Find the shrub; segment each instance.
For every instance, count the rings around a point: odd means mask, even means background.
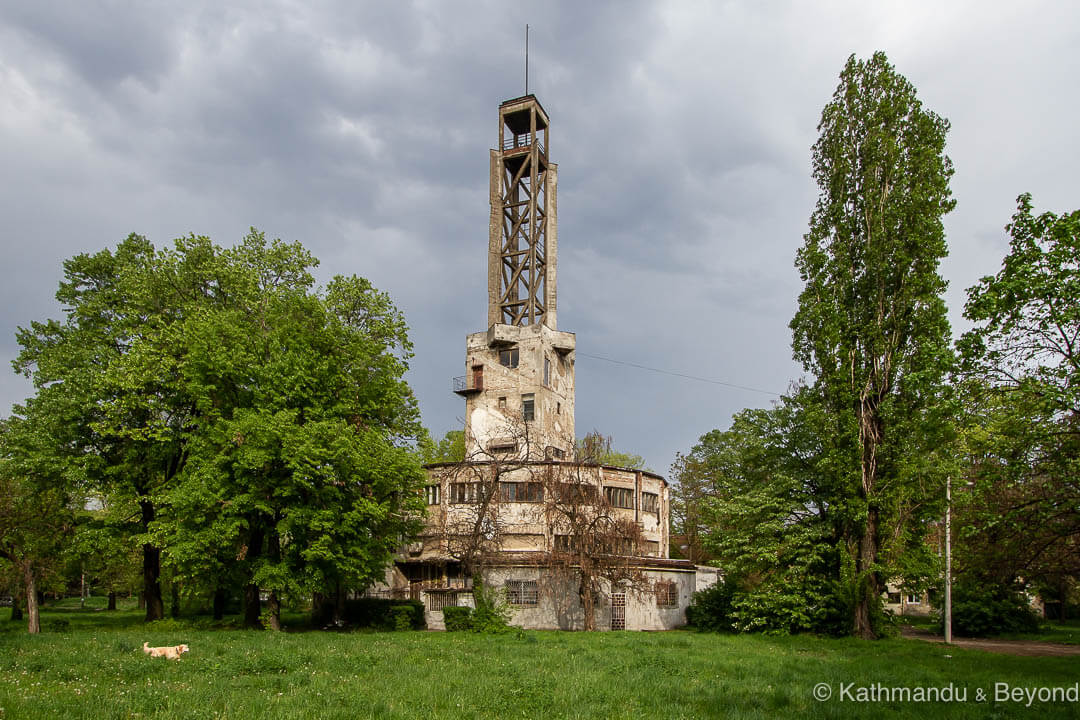
[[[971,581],[963,581],[954,585],[952,607],[953,633],[965,637],[983,637],[1007,633],[1036,632],[1039,626],[1038,619],[1024,594],[1016,589],[998,584],[981,584]],[[944,633],[944,615],[938,617],[938,633]]]
[[[687,623],[700,631],[733,632],[736,628],[735,618],[733,614],[734,584],[721,577],[713,586],[693,594],[691,602],[686,611]]]
[[[1038,630],[1038,620],[1023,593],[1008,587],[997,585],[987,585],[979,586],[972,583],[954,585],[953,596],[953,631],[960,636],[980,637],[1005,633],[1032,632]],[[938,618],[938,629],[943,632],[944,616]]]
[[[507,602],[505,594],[501,589],[476,581],[473,592],[476,607],[472,614],[472,630],[476,632],[489,633],[500,633],[506,631],[509,627],[509,621],[512,611]]]
[[[386,630],[409,629],[425,629],[424,606],[419,601],[409,600],[397,600],[378,598],[358,598],[345,601],[343,620],[353,626]],[[319,617],[315,619],[321,624],[329,621],[329,617]],[[408,620],[398,619],[404,617]]]
[[[468,607],[452,606],[447,606],[442,609],[446,631],[463,631],[472,629],[472,608]]]
[[[396,605],[391,608],[391,614],[393,618],[394,630],[399,631],[406,631],[413,628],[414,616],[414,608],[407,605]]]

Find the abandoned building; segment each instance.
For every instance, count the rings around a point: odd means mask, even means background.
[[[473,578],[503,590],[513,610],[512,624],[535,629],[667,629],[685,624],[685,609],[697,584],[694,564],[669,558],[669,487],[664,478],[652,472],[596,464],[578,456],[575,437],[575,335],[557,328],[557,166],[550,161],[550,121],[535,95],[526,95],[500,104],[498,144],[490,153],[490,204],[487,330],[467,335],[465,375],[454,379],[452,390],[465,399],[465,462],[428,465],[426,528],[397,561],[387,578],[390,593],[409,595],[425,603],[429,627],[442,628],[442,607],[473,604]]]

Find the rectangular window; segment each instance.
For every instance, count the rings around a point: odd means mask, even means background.
[[[544,386],[550,386],[550,362],[549,358],[545,354],[544,361],[544,369],[543,382]]]
[[[598,492],[595,486],[583,483],[559,483],[557,491],[559,503],[570,505],[595,504],[598,499]]]
[[[642,492],[642,506],[641,508],[643,512],[658,513],[658,494],[654,493]]]
[[[517,368],[519,364],[519,350],[515,346],[515,348],[500,350],[499,353],[499,361],[501,365],[511,368]]]
[[[888,598],[887,602],[890,604],[901,604],[901,594],[898,592],[888,592]]]
[[[440,485],[427,485],[425,488],[425,497],[428,505],[436,505],[440,504]]]
[[[556,552],[569,552],[576,551],[577,547],[577,544],[574,540],[573,536],[564,534],[556,534],[554,540],[554,544]]]
[[[538,605],[538,598],[539,594],[537,581],[519,580],[506,580],[504,586],[507,596],[507,600],[510,605],[521,606],[534,606]]]
[[[921,596],[918,594],[907,594],[907,604],[920,604],[921,600]]]
[[[533,421],[535,418],[535,401],[534,394],[528,394],[522,395],[522,407],[523,417],[525,421]]]
[[[479,483],[452,483],[450,487],[451,493],[450,502],[454,504],[473,503],[478,502],[479,492]]]
[[[605,497],[611,506],[619,508],[634,509],[634,490],[629,488],[609,487],[604,488]]]
[[[503,411],[505,411],[507,406],[507,398],[504,396],[498,398],[498,408]]]
[[[678,607],[679,601],[678,589],[676,583],[672,581],[660,581],[655,584],[656,602],[658,607]]]
[[[500,482],[500,500],[504,502],[537,503],[543,501],[543,487],[541,483],[535,482]]]

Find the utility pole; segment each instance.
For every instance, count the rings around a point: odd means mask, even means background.
[[[945,520],[945,589],[944,612],[944,631],[946,644],[952,644],[952,603],[951,554],[951,475],[946,476],[946,498],[947,502]]]

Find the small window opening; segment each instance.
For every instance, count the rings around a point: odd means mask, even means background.
[[[533,421],[535,418],[535,401],[534,394],[530,394],[522,395],[522,407],[523,419],[526,421]]]
[[[517,368],[519,363],[519,350],[515,346],[515,348],[500,350],[499,353],[499,361],[501,365],[511,368]]]

